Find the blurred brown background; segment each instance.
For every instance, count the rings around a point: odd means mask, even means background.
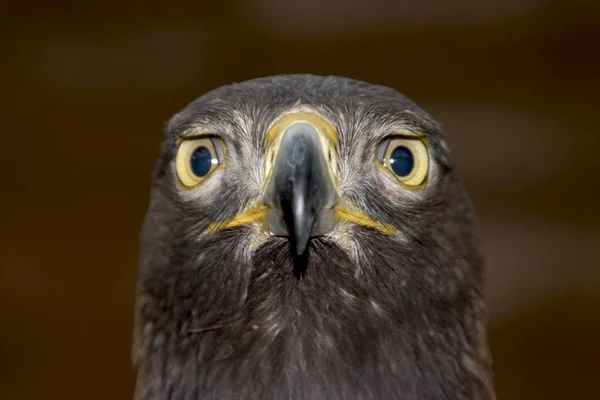
[[[82,2],[32,0],[2,4],[0,15],[1,154],[0,159],[0,399],[130,399],[134,385],[129,356],[137,259],[137,236],[148,199],[151,172],[162,138],[162,126],[174,112],[202,93],[223,84],[271,74],[304,72],[343,75],[395,87],[423,106],[444,124],[455,158],[478,211],[488,258],[488,293],[491,315],[490,332],[499,399],[600,399],[600,216],[599,209],[600,2],[544,0],[401,0],[246,0],[214,2]]]

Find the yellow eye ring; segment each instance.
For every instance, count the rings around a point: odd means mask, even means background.
[[[384,166],[403,184],[412,188],[416,188],[425,184],[429,168],[429,157],[427,148],[425,143],[418,137],[413,138],[409,137],[395,137],[383,141],[380,146],[378,153],[378,161]]]
[[[177,175],[182,185],[188,188],[195,187],[205,180],[216,169],[221,165],[224,159],[224,146],[221,140],[215,137],[200,137],[198,138],[186,139],[182,140],[177,151],[176,160],[176,167]]]

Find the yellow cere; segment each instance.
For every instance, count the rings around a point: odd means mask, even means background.
[[[280,133],[284,131],[292,124],[300,121],[304,121],[313,124],[319,132],[324,133],[334,147],[337,143],[337,134],[327,120],[316,114],[301,112],[297,112],[285,115],[275,122],[273,126],[268,130],[266,137],[267,144],[271,146],[280,135]]]

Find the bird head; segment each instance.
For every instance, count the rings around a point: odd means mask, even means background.
[[[141,236],[141,261],[138,285],[134,357],[138,370],[138,398],[150,398],[176,386],[232,393],[231,382],[249,379],[236,393],[262,393],[268,385],[286,398],[291,392],[310,394],[312,389],[298,389],[309,382],[324,390],[316,373],[337,370],[330,382],[343,394],[343,380],[352,377],[349,365],[372,363],[364,393],[383,390],[379,379],[397,377],[397,386],[407,391],[417,379],[401,377],[403,371],[412,377],[429,362],[415,355],[419,340],[457,349],[456,363],[480,364],[479,348],[485,350],[481,288],[481,259],[471,204],[459,180],[439,125],[423,110],[395,90],[345,78],[292,75],[258,79],[215,89],[189,104],[168,122],[161,154],[155,168],[151,199]],[[440,358],[440,383],[466,374],[466,368],[453,370]],[[285,371],[295,370],[297,384],[285,383]],[[416,333],[436,332],[422,340]],[[414,393],[427,393],[418,384]]]

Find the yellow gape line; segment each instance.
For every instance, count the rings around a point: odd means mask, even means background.
[[[293,124],[301,121],[308,122],[316,128],[327,159],[329,171],[333,184],[338,187],[336,169],[336,161],[333,150],[338,140],[337,134],[330,124],[323,118],[316,114],[297,112],[293,112],[283,116],[273,124],[267,132],[266,139],[268,148],[266,158],[265,183],[263,189],[264,193],[271,178],[272,171],[284,132]],[[208,229],[208,233],[216,233],[223,230],[259,222],[261,232],[268,232],[267,222],[266,222],[268,206],[261,202],[241,212],[230,220],[211,224]],[[348,205],[336,204],[333,208],[337,221],[364,226],[389,236],[395,235],[397,231],[393,225],[374,220],[365,214]],[[422,144],[419,140],[413,140],[407,145]],[[389,159],[389,151],[385,152]]]
[[[370,218],[364,214],[352,209],[340,205],[336,205],[335,208],[337,218],[342,221],[356,224],[379,231],[379,232],[389,236],[395,235],[398,232],[394,226],[377,221]]]
[[[388,236],[394,235],[398,232],[394,226],[374,220],[359,212],[337,204],[335,208],[337,218],[343,222],[347,222],[359,225],[376,230]],[[209,226],[208,233],[215,233],[222,230],[233,228],[256,222],[262,222],[268,208],[264,205],[260,205],[249,209],[239,214],[231,220],[220,223],[214,223]]]
[[[244,211],[231,220],[220,223],[214,223],[209,225],[208,230],[209,233],[214,233],[226,229],[233,228],[259,221],[263,220],[267,210],[267,207],[264,205],[258,205],[260,206],[253,207]]]

